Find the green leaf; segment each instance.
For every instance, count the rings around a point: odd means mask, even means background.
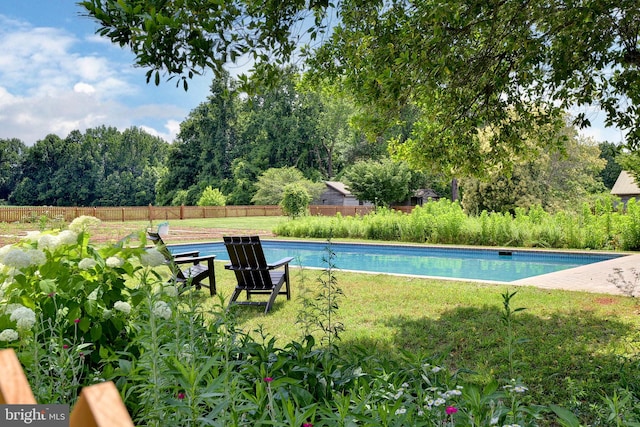
[[[91,338],[94,342],[99,341],[99,340],[102,336],[102,326],[101,324],[96,322],[91,328],[90,333]]]
[[[581,425],[578,418],[570,411],[566,409],[556,405],[550,405],[550,409],[558,416],[560,424],[564,427],[580,427]]]
[[[42,292],[46,294],[50,294],[56,292],[57,288],[56,281],[52,279],[44,279],[46,280],[41,280],[39,283],[39,287]]]

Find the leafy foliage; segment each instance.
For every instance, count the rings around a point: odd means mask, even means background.
[[[225,206],[226,202],[226,198],[222,192],[218,189],[212,189],[211,186],[206,187],[197,203],[198,206]]]
[[[349,190],[360,200],[368,201],[374,203],[374,205],[387,207],[396,202],[401,202],[407,199],[413,190],[410,186],[412,176],[408,167],[405,163],[393,161],[389,159],[378,161],[360,161],[355,163],[345,171],[344,176],[347,182]]]
[[[267,65],[270,59],[286,61],[295,50],[298,37],[297,28],[307,16],[315,17],[316,26],[310,31],[313,38],[320,30],[322,12],[329,3],[325,1],[313,1],[306,4],[295,0],[268,2],[249,0],[234,1],[182,0],[161,3],[137,0],[87,0],[79,3],[100,26],[97,32],[122,47],[127,46],[135,54],[137,65],[148,68],[147,80],[159,85],[161,73],[178,79],[177,83],[188,89],[188,80],[208,68],[222,75],[224,64],[248,57],[257,62],[256,68],[267,74],[270,69]]]
[[[280,203],[284,214],[293,218],[300,216],[306,213],[309,205],[312,199],[307,189],[299,183],[294,183],[285,185],[283,192],[283,197]]]
[[[334,27],[330,41],[319,48],[313,60],[318,75],[324,76],[328,72],[338,77],[362,105],[370,105],[371,126],[381,129],[393,122],[404,105],[415,104],[422,112],[413,138],[395,148],[403,159],[430,160],[456,172],[481,173],[482,164],[499,164],[527,148],[522,144],[536,127],[557,126],[563,110],[575,106],[599,105],[607,112],[607,122],[628,130],[628,142],[635,147],[640,140],[640,122],[636,106],[638,95],[638,7],[635,1],[586,1],[575,7],[567,2],[471,1],[448,0],[444,2],[427,1],[418,3],[345,1],[340,3],[340,23]],[[587,126],[590,122],[583,113],[574,118],[577,126]],[[481,145],[479,135],[487,129],[491,131],[491,138]],[[554,147],[554,141],[542,141],[544,146]]]
[[[52,205],[61,206],[122,205],[127,206],[146,205],[154,202],[156,197],[155,185],[165,160],[168,144],[162,140],[136,128],[131,128],[121,132],[114,128],[103,127],[89,129],[83,134],[78,131],[72,131],[64,140],[55,135],[48,135],[33,146],[26,148],[20,160],[20,172],[15,175],[16,185],[9,197],[11,203],[21,205]]]
[[[438,202],[429,202],[407,214],[387,209],[378,209],[375,213],[353,217],[307,217],[277,225],[273,231],[281,236],[325,238],[358,238],[440,244],[449,244],[497,246],[567,248],[584,249],[612,249],[637,250],[640,246],[640,210],[634,198],[628,203],[626,211],[621,211],[622,205],[614,206],[613,200],[596,200],[593,205],[584,204],[575,212],[564,211],[553,214],[548,213],[538,205],[529,209],[515,208],[515,214],[482,212],[479,216],[468,216],[459,204],[441,198]]]
[[[546,211],[557,211],[571,207],[575,200],[586,200],[588,195],[601,193],[605,190],[601,182],[597,179],[604,166],[604,160],[600,158],[600,149],[589,140],[578,137],[577,132],[568,125],[557,138],[563,141],[561,152],[547,152],[541,149],[534,158],[514,158],[513,170],[510,175],[500,168],[495,168],[488,171],[485,179],[470,178],[462,179],[460,184],[463,190],[462,204],[467,212],[477,214],[485,210],[492,212],[514,212],[517,207],[527,209],[535,205],[541,205]]]
[[[309,180],[305,179],[302,173],[294,167],[285,167],[281,168],[270,168],[260,175],[256,184],[257,190],[251,201],[257,204],[272,205],[278,205],[283,200],[285,192],[285,188],[292,183],[296,183],[306,189],[309,195],[314,198],[321,192],[324,187],[323,183],[314,183]]]

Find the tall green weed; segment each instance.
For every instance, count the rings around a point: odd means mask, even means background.
[[[534,206],[529,209],[515,208],[515,214],[483,212],[477,216],[466,215],[459,204],[445,199],[415,207],[409,214],[382,208],[373,213],[362,216],[345,217],[340,215],[334,217],[310,216],[279,224],[273,231],[280,236],[325,238],[349,238],[439,244],[557,248],[607,250],[640,250],[640,205],[634,200],[629,201],[625,211],[614,206],[611,200],[596,199],[593,203],[580,205],[575,211],[560,211],[552,214],[545,211],[539,206]]]

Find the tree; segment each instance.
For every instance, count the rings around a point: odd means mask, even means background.
[[[285,186],[283,192],[283,197],[280,203],[280,205],[285,215],[295,218],[306,213],[309,203],[313,200],[307,189],[299,183],[292,183]]]
[[[251,201],[256,204],[263,205],[278,205],[283,200],[285,187],[290,184],[296,183],[305,188],[312,199],[318,196],[324,188],[323,183],[316,183],[304,178],[302,172],[293,167],[285,167],[281,168],[270,168],[260,175],[255,186],[257,190]]]
[[[620,146],[609,142],[603,142],[599,144],[600,152],[601,150],[600,158],[606,160],[606,165],[599,175],[603,183],[608,190],[612,189],[622,169],[616,158],[621,154],[622,150]]]
[[[213,189],[211,186],[207,186],[203,192],[197,203],[197,206],[225,206],[226,202],[226,198],[222,192],[218,189]]]
[[[0,139],[0,199],[4,200],[8,200],[9,196],[21,178],[21,162],[27,147],[21,140],[13,138],[14,139]]]
[[[404,163],[394,161],[390,159],[386,159],[379,161],[359,161],[347,169],[344,174],[349,189],[358,199],[371,202],[378,206],[390,206],[392,203],[405,201],[414,189],[408,188],[412,177],[408,166]]]
[[[514,212],[516,207],[528,208],[535,205],[540,205],[547,210],[552,211],[575,208],[589,195],[603,192],[606,189],[598,177],[606,162],[600,156],[600,148],[591,140],[580,137],[574,127],[568,126],[563,130],[564,136],[556,135],[564,143],[562,152],[547,152],[540,150],[534,158],[527,157],[513,160],[514,166],[511,174],[505,174],[503,170],[495,168],[488,173],[486,178],[481,180],[471,177],[461,180],[463,192],[462,205],[467,212],[477,214],[484,210],[491,212]],[[529,143],[535,146],[535,141]]]
[[[190,112],[187,118],[180,124],[180,131],[170,149],[166,165],[167,170],[159,182],[157,203],[161,205],[170,204],[180,190],[188,190],[187,204],[195,205],[206,185],[221,188],[223,183],[232,176],[231,163],[238,145],[237,136],[237,94],[234,88],[234,82],[227,74],[212,81],[207,101],[200,104]],[[222,190],[228,192],[230,188]]]
[[[96,205],[145,205],[154,201],[156,183],[161,165],[165,162],[168,143],[137,128],[131,128],[121,132],[114,128],[103,127],[88,130],[83,134],[75,129],[64,140],[56,135],[49,135],[32,146],[26,148],[20,166],[20,179],[10,196],[11,203],[33,205],[91,206]]]
[[[269,60],[274,58],[281,62],[287,60],[296,49],[302,20],[315,15],[315,23],[309,35],[312,39],[322,28],[323,11],[328,5],[328,0],[313,0],[309,2],[301,2],[297,0],[261,1],[251,0],[219,1],[201,0],[152,1],[136,0],[86,0],[79,3],[100,26],[98,33],[109,38],[113,43],[129,47],[136,57],[136,64],[147,69],[147,82],[152,81],[159,85],[162,73],[176,79],[187,89],[189,79],[210,67],[220,76],[225,64],[247,56],[256,62],[256,68],[268,73],[271,69],[268,65]]]
[[[335,4],[339,21],[314,57],[313,65],[323,75],[330,73],[339,77],[363,105],[374,105],[369,116],[377,127],[394,122],[400,109],[412,102],[422,110],[423,146],[454,147],[444,153],[458,161],[471,159],[463,164],[471,170],[485,161],[508,162],[510,152],[522,149],[520,142],[531,127],[551,123],[568,107],[575,105],[600,105],[607,113],[607,122],[628,131],[628,142],[634,147],[640,143],[640,83],[639,6],[637,0],[584,0],[577,3],[564,0],[428,0],[419,2],[343,0]],[[148,68],[148,80],[154,75],[157,83],[162,73],[184,80],[208,67],[220,73],[225,62],[235,60],[245,53],[257,61],[254,76],[272,76],[273,68],[263,66],[270,58],[281,63],[291,57],[298,39],[294,33],[306,13],[314,13],[315,21],[310,26],[311,38],[323,30],[322,19],[333,4],[325,0],[306,2],[291,0],[272,2],[245,0],[210,2],[205,0],[160,2],[148,0],[87,0],[80,3],[100,25],[98,32],[115,43],[129,47],[136,56],[135,64]],[[496,131],[488,147],[478,147],[478,131],[486,126]],[[575,124],[590,125],[585,115],[577,115]],[[407,157],[419,150],[409,150],[404,153]]]

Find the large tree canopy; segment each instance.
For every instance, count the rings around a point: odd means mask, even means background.
[[[363,103],[377,106],[370,116],[378,125],[385,125],[395,119],[395,113],[411,102],[422,109],[420,133],[415,134],[407,157],[423,148],[447,147],[445,161],[462,153],[471,160],[466,167],[487,160],[505,158],[524,148],[521,143],[532,126],[541,126],[573,105],[597,105],[607,113],[607,122],[628,131],[628,140],[634,148],[640,144],[640,71],[640,4],[635,0],[390,0],[344,0],[334,4],[339,18],[331,37],[318,51],[313,64],[318,71],[338,75]],[[317,17],[306,24],[315,32],[321,27],[321,19],[331,5],[325,1],[192,0],[157,1],[145,0],[88,0],[80,3],[101,26],[98,33],[133,50],[138,65],[149,69],[148,77],[159,81],[161,72],[184,80],[207,67],[219,72],[225,62],[248,52],[258,61],[287,60],[294,50],[305,14]],[[489,126],[493,137],[488,148],[479,146],[477,132]],[[588,117],[577,115],[577,125],[589,125]]]
[[[296,49],[301,38],[308,35],[300,31],[304,20],[313,26],[308,36],[312,38],[322,29],[322,13],[328,6],[328,0],[235,0],[231,1],[219,0],[87,0],[78,2],[100,25],[98,33],[109,38],[120,45],[129,47],[136,56],[136,64],[147,69],[147,82],[154,80],[157,85],[165,72],[171,78],[177,77],[187,90],[189,79],[209,68],[221,76],[225,64],[247,55],[256,62],[257,69],[265,70],[260,64],[267,64],[272,60],[287,60]]]

